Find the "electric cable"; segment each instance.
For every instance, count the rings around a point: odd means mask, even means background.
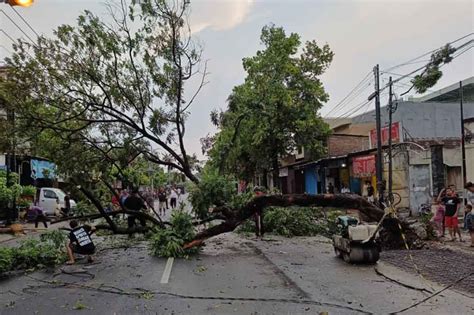
[[[10,6],[11,8],[20,18],[30,29],[37,37],[41,37],[40,36],[36,31],[18,11],[12,6]]]
[[[30,40],[34,45],[35,41],[18,25],[4,10],[0,9],[0,10],[11,22],[13,24]]]

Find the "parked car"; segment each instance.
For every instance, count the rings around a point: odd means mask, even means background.
[[[45,214],[49,216],[54,215],[59,215],[61,210],[61,209],[65,208],[65,199],[66,193],[60,189],[56,188],[47,187],[39,188],[38,200],[38,204],[43,210]],[[76,207],[76,202],[70,198],[70,205],[72,209]]]

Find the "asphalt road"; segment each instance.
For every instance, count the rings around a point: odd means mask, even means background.
[[[334,314],[353,314],[366,313],[385,314],[405,308],[430,295],[425,289],[426,284],[409,273],[389,266],[385,268],[383,262],[378,265],[389,278],[396,279],[402,284],[396,283],[376,274],[373,266],[351,266],[334,257],[331,246],[326,239],[317,237],[288,239],[269,237],[265,240],[254,240],[231,233],[211,240],[199,255],[188,259],[175,259],[170,269],[168,260],[149,256],[145,243],[140,243],[128,249],[122,247],[123,241],[115,239],[112,244],[110,239],[101,242],[96,262],[90,265],[80,262],[74,266],[65,266],[49,272],[36,272],[0,281],[0,314],[110,314],[318,314],[324,311]],[[466,295],[448,290],[434,298],[406,312],[406,314],[472,314],[474,310],[473,300]],[[411,288],[405,287],[402,283],[409,283]],[[431,291],[439,289],[429,286]]]

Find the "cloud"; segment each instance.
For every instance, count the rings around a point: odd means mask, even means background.
[[[229,30],[242,23],[248,15],[256,0],[199,0],[192,2],[192,10],[190,20],[191,27],[193,33],[197,33],[205,29],[211,29],[219,31]]]

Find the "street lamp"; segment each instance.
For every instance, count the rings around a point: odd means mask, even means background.
[[[32,5],[34,1],[35,0],[0,0],[0,3],[2,3],[2,2],[10,5],[11,6],[15,6],[28,7]]]

